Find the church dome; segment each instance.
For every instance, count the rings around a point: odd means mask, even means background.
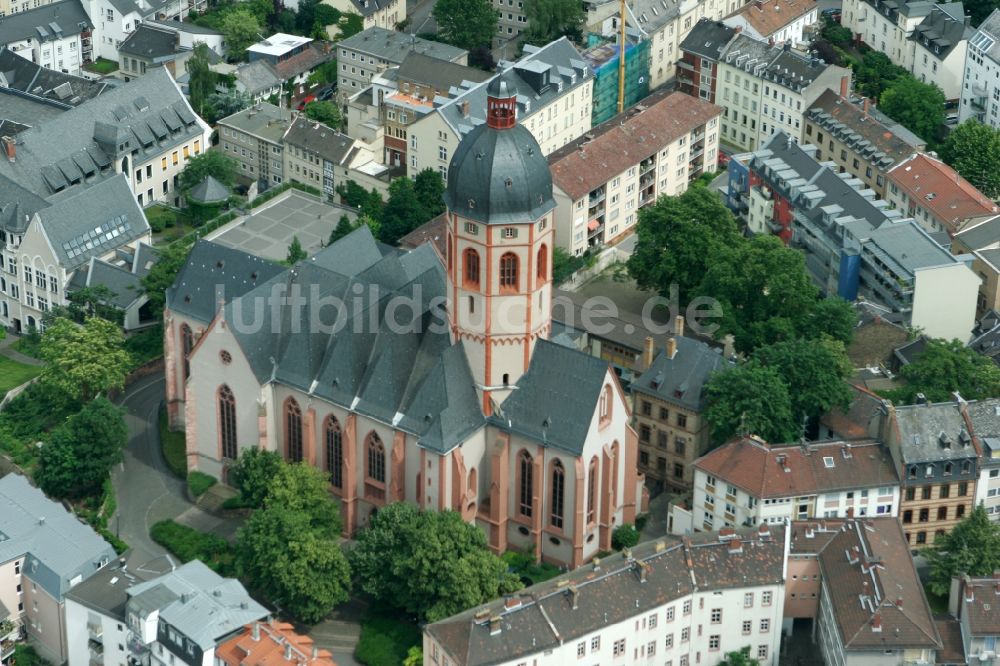
[[[552,195],[552,180],[547,160],[530,131],[516,123],[516,89],[500,75],[488,84],[487,122],[476,127],[462,139],[449,164],[445,200],[450,211],[466,218],[489,224],[509,224],[536,219],[556,207]]]

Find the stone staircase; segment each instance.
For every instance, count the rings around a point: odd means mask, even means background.
[[[223,503],[229,498],[237,496],[238,492],[234,489],[221,483],[216,483],[200,496],[195,503],[196,506],[206,512],[214,514],[221,512]]]

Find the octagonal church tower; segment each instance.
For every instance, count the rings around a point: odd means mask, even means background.
[[[492,414],[492,403],[500,404],[527,369],[537,338],[548,336],[551,326],[551,258],[554,245],[552,180],[547,161],[533,135],[517,122],[516,88],[501,73],[487,86],[487,120],[463,137],[449,165],[445,198],[448,210],[447,264],[450,324],[455,339],[461,341],[482,398],[484,413]]]

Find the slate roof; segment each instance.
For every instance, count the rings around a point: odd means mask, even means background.
[[[113,294],[109,304],[121,310],[125,310],[138,300],[144,297],[140,276],[136,275],[126,268],[119,266],[91,257],[90,262],[82,269],[75,272],[67,288],[69,294],[84,288],[99,286],[107,287]]]
[[[725,360],[719,351],[702,342],[681,336],[675,338],[676,352],[672,358],[668,357],[665,350],[660,351],[649,368],[643,371],[642,375],[630,385],[632,392],[651,395],[666,402],[682,406],[694,411],[701,411],[705,406],[704,386],[715,373],[729,369],[732,364]]]
[[[354,146],[354,140],[348,136],[337,131],[321,123],[309,119],[303,116],[299,116],[290,124],[283,137],[283,143],[295,146],[319,155],[323,159],[338,165],[343,164]]]
[[[936,219],[941,221],[952,235],[957,232],[961,223],[971,218],[990,216],[998,212],[997,206],[953,169],[940,160],[919,152],[911,156],[888,171],[888,179],[909,195],[910,199],[929,211]]]
[[[756,2],[751,2],[724,19],[728,20],[740,15],[762,38],[767,39],[788,25],[811,12],[816,10],[818,6],[816,0],[765,0],[758,6]]]
[[[226,302],[243,295],[286,270],[279,265],[251,254],[206,240],[200,240],[195,243],[186,262],[179,272],[174,284],[166,290],[166,304],[170,309],[207,325],[215,317],[220,302]]]
[[[891,425],[897,429],[903,463],[918,463],[977,458],[977,446],[968,429],[959,404],[954,402],[897,406],[893,409],[895,416]],[[941,442],[942,434],[950,440],[950,448],[945,448]]]
[[[0,24],[0,46],[27,39],[43,43],[78,34],[94,27],[81,0],[60,0],[60,1],[4,16]]]
[[[718,60],[752,73],[756,76],[794,91],[800,91],[810,85],[831,65],[817,58],[810,57],[790,49],[788,43],[783,47],[772,47],[765,41],[756,39],[747,33],[739,33],[727,46]],[[758,72],[757,67],[764,65],[763,69]]]
[[[935,649],[942,645],[899,522],[894,517],[846,521],[842,529],[819,554],[824,596],[828,595],[840,640],[846,652],[911,648]],[[879,625],[882,631],[873,631],[873,625]]]
[[[193,560],[171,572],[129,588],[127,608],[130,613],[134,607],[144,616],[151,610],[158,610],[160,620],[164,621],[204,650],[214,650],[217,642],[248,623],[266,617],[270,612],[254,600],[237,580],[219,576],[199,560]]]
[[[701,18],[695,25],[681,43],[680,48],[681,52],[689,53],[712,60],[717,62],[725,47],[737,33],[736,29],[727,25],[721,21],[716,21],[706,18]]]
[[[430,56],[417,52],[412,52],[407,55],[399,66],[396,75],[398,80],[415,82],[432,86],[435,90],[446,91],[455,86],[460,86],[463,82],[478,83],[484,81],[491,77],[490,73],[478,68],[472,67]]]
[[[399,246],[405,249],[413,249],[426,243],[432,243],[441,257],[445,256],[447,243],[446,239],[447,235],[448,221],[447,213],[443,212],[400,239]]]
[[[0,229],[13,234],[22,234],[27,228],[34,213],[48,206],[47,201],[7,178],[0,177]]]
[[[1000,635],[1000,589],[1000,581],[992,578],[965,578],[961,581],[958,615],[966,620],[971,637],[983,637]]]
[[[242,64],[232,73],[243,87],[244,91],[252,96],[264,91],[277,87],[282,81],[273,69],[270,64],[263,60],[259,60],[251,63]]]
[[[694,463],[697,468],[758,498],[791,497],[858,488],[898,485],[898,478],[888,451],[875,440],[819,442],[802,445],[771,445],[754,436],[747,436],[730,442],[704,455]]]
[[[943,61],[961,42],[966,40],[974,34],[975,30],[970,27],[970,17],[965,16],[965,9],[962,2],[935,4],[928,15],[917,25],[908,37],[931,56]]]
[[[397,0],[350,0],[354,8],[356,13],[360,14],[365,17],[371,16],[399,1]]]
[[[599,398],[609,371],[609,362],[547,340],[539,339],[536,343],[527,372],[518,380],[517,387],[503,403],[491,422],[499,427],[554,446],[575,455],[580,455],[595,414]]]
[[[138,153],[130,156],[130,164],[139,163],[203,136],[203,124],[193,112],[166,68],[156,67],[129,83],[109,89],[85,103],[18,134],[16,162],[0,161],[0,177],[7,177],[45,198],[56,192],[71,192],[87,189],[95,183],[117,176],[110,164],[117,159],[113,146],[129,143],[125,151]]]
[[[990,309],[977,323],[977,327],[973,330],[973,337],[968,346],[978,353],[991,358],[996,362],[1000,362],[1000,313]]]
[[[73,579],[78,576],[83,580],[89,578],[105,564],[116,557],[114,548],[59,503],[47,498],[42,491],[32,486],[25,477],[14,472],[0,478],[0,561],[5,563],[25,556],[22,573],[42,587],[56,600],[60,600],[71,587]]]
[[[694,592],[777,585],[783,582],[785,528],[780,526],[735,530],[734,539],[722,539],[719,534],[696,533],[683,541],[674,539],[642,543],[633,548],[629,560],[619,552],[602,559],[599,570],[586,566],[523,590],[509,597],[476,607],[425,627],[424,631],[440,643],[454,662],[466,666],[483,666],[529,660],[528,655],[539,654],[575,640],[603,627],[645,614],[673,600],[686,597]],[[491,635],[490,617],[499,618],[500,634]],[[639,562],[647,566],[646,582],[640,582]],[[743,543],[738,552],[729,543],[736,538]],[[576,609],[572,601],[573,588],[576,592]]]
[[[128,588],[138,583],[147,581],[170,572],[175,568],[173,561],[167,555],[148,561],[134,551],[130,551],[121,558],[113,561],[85,581],[74,587],[65,596],[88,608],[124,622],[126,618],[126,605],[128,598]]]
[[[34,102],[31,106],[36,107],[43,105],[50,109],[66,110],[80,105],[108,90],[114,89],[108,82],[93,81],[40,66],[4,47],[0,49],[0,73],[7,86],[0,86],[3,102],[0,106],[0,114],[10,117],[7,105],[15,101],[7,98],[9,89],[23,93],[22,99]],[[30,126],[36,125],[42,118],[34,116],[22,119]],[[30,12],[25,12],[12,17],[22,16]],[[38,9],[45,9],[54,5],[47,5]]]
[[[203,180],[191,188],[187,195],[189,199],[203,203],[215,203],[226,201],[230,195],[229,189],[211,175],[207,175]]]
[[[594,128],[585,135],[550,154],[548,158],[554,184],[564,191],[573,201],[578,200],[624,171],[657,154],[661,149],[705,124],[722,113],[723,108],[681,92],[665,92],[647,97],[638,105]]]
[[[292,114],[290,110],[266,102],[262,102],[219,120],[217,124],[234,128],[256,137],[280,145],[282,137],[291,124]]]
[[[971,224],[954,235],[958,239],[964,244],[973,250],[982,249],[994,244],[1000,242],[1000,214],[985,220]]]
[[[409,53],[414,52],[449,61],[456,61],[467,55],[467,51],[444,43],[427,40],[410,34],[388,30],[380,27],[372,27],[339,42],[336,47],[375,56],[393,65],[401,64]]]
[[[132,32],[118,48],[120,53],[154,61],[174,56],[180,52],[177,32],[157,26],[142,23],[136,30]]]
[[[1000,10],[994,9],[988,17],[982,21],[978,27],[974,36],[969,38],[971,42],[980,42],[983,37],[988,37],[991,41],[988,48],[979,50],[985,52],[992,60],[1000,62]]]

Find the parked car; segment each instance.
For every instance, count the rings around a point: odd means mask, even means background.
[[[833,7],[825,9],[821,12],[822,16],[839,23],[841,20],[842,13],[840,8]]]
[[[319,101],[325,101],[331,99],[334,93],[334,88],[332,85],[324,88],[319,91],[316,95],[316,99]]]
[[[316,95],[309,95],[301,100],[296,106],[297,111],[302,111],[307,104],[311,102],[316,101]]]

